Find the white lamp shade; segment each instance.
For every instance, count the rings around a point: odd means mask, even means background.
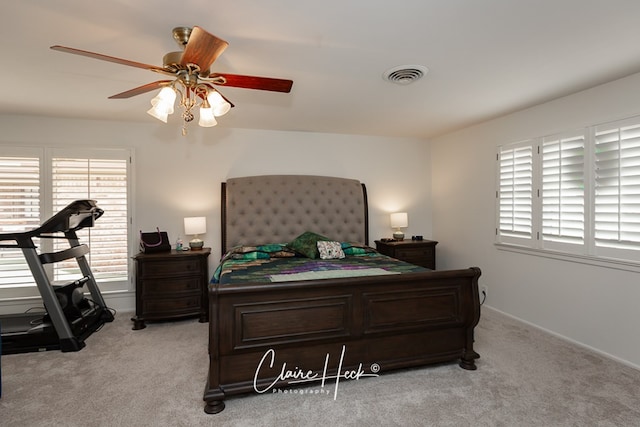
[[[199,126],[204,127],[212,127],[217,125],[217,122],[214,116],[213,108],[200,107],[200,113]]]
[[[168,86],[161,89],[161,90],[157,96],[151,100],[151,104],[154,106],[161,104],[161,108],[166,109],[168,114],[173,114],[174,110],[174,105],[176,97],[176,91],[171,87]]]
[[[186,235],[195,235],[202,234],[206,233],[206,217],[188,217],[184,219],[184,226]]]
[[[156,105],[147,111],[148,114],[157,119],[165,123],[167,123],[168,117],[168,113],[164,110],[157,108],[156,109]]]
[[[167,121],[168,115],[174,113],[174,104],[176,96],[176,93],[174,89],[170,87],[164,87],[156,97],[151,100],[152,108],[147,111],[148,114],[166,123]]]
[[[217,91],[210,91],[207,96],[207,100],[211,106],[213,110],[213,114],[218,117],[224,115],[229,111],[231,107],[230,103],[225,100]]]
[[[392,213],[390,216],[390,220],[391,226],[393,228],[403,228],[408,226],[408,216],[406,212],[400,212],[396,213]]]

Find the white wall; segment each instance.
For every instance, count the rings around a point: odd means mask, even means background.
[[[640,342],[638,328],[640,324],[640,275],[636,273],[497,250],[495,246],[495,154],[498,145],[623,118],[640,114],[640,73],[623,79],[431,140],[433,227],[435,237],[438,241],[438,268],[478,266],[482,269],[481,285],[489,286],[487,305],[592,348],[640,369]]]
[[[210,274],[220,257],[220,183],[230,177],[267,174],[292,174],[325,175],[359,179],[367,185],[370,210],[370,245],[375,239],[391,235],[388,212],[401,210],[409,212],[409,226],[405,231],[406,235],[421,234],[428,238],[432,235],[430,203],[430,152],[428,143],[422,140],[294,132],[284,132],[215,128],[203,129],[191,125],[187,137],[180,136],[180,124],[112,122],[9,116],[0,116],[0,156],[5,145],[51,145],[97,147],[131,147],[135,149],[134,212],[133,238],[136,245],[138,230],[153,231],[156,226],[168,232],[173,244],[179,235],[187,240],[183,233],[183,217],[188,216],[207,216],[207,233],[200,237],[214,250],[210,259]],[[134,306],[132,294],[124,296],[107,295],[107,302],[118,309],[131,310]]]

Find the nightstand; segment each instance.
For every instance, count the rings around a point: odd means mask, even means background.
[[[384,241],[376,240],[375,242],[377,251],[385,255],[413,264],[435,270],[436,264],[436,252],[435,248],[437,241],[426,240],[418,241],[405,239],[401,241]]]
[[[145,321],[156,320],[165,320],[193,316],[199,316],[199,322],[208,322],[208,257],[211,251],[210,247],[201,250],[181,251],[174,251],[148,254],[140,253],[133,257],[136,263],[136,316],[132,318],[134,330],[146,328]]]

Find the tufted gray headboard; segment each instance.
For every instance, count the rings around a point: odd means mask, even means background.
[[[231,178],[222,183],[222,202],[221,206],[222,232],[222,253],[237,245],[254,245],[270,243],[287,243],[303,232],[310,231],[320,234],[337,241],[347,241],[368,244],[368,211],[366,189],[358,180],[341,178],[305,175],[267,175],[249,177]]]

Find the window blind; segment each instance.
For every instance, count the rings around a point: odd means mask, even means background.
[[[585,231],[585,176],[584,172],[585,152],[585,132],[575,134],[561,137],[543,137],[542,146],[541,172],[542,188],[541,200],[542,206],[542,240],[584,245]]]
[[[0,233],[22,232],[40,227],[42,223],[74,200],[88,198],[96,200],[105,213],[93,226],[77,231],[80,242],[90,246],[88,258],[92,272],[102,290],[125,290],[130,288],[129,268],[130,262],[128,255],[130,215],[129,211],[131,152],[125,149],[59,149],[16,147],[5,147],[0,158]],[[27,264],[21,249],[9,248],[0,248],[0,299],[31,297],[39,295],[33,276]],[[45,269],[51,281],[64,282],[77,279],[79,269],[75,261],[46,264]],[[67,239],[35,239],[40,252],[50,252],[68,249]],[[3,243],[16,244],[12,241]]]
[[[601,126],[596,129],[595,136],[595,217],[594,222],[596,246],[612,248],[640,250],[640,126],[637,122],[627,125],[623,123],[619,127]]]
[[[40,176],[40,161],[38,157],[5,156],[0,158],[0,233],[14,233],[27,231],[36,228],[40,225]],[[13,287],[36,286],[33,277],[24,257],[21,249],[3,248],[0,252],[0,287]],[[5,244],[15,244],[15,241],[10,241]]]
[[[514,146],[502,147],[498,154],[499,170],[499,187],[498,191],[499,207],[499,234],[504,237],[531,238],[532,234],[533,170],[533,148],[532,143]]]
[[[498,225],[496,242],[507,248],[513,244],[515,250],[529,250],[555,257],[583,262],[591,260],[622,268],[640,268],[640,115],[631,118],[506,145],[499,147],[497,172],[499,176],[497,193],[498,201],[496,215]]]
[[[99,206],[105,212],[93,227],[79,230],[78,235],[80,241],[88,244],[91,250],[89,256],[92,271],[97,281],[126,280],[128,272],[127,245],[128,216],[127,211],[127,162],[123,159],[108,159],[52,158],[52,195],[53,209],[57,212],[73,201],[86,198],[96,200]],[[54,264],[54,280],[67,280],[77,275],[77,262],[71,261]],[[67,241],[55,241],[54,249],[59,251],[68,247]]]

